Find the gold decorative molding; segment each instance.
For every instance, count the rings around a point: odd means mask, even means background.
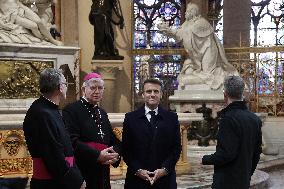
[[[274,52],[283,52],[284,50],[284,46],[272,46],[268,47],[241,47],[229,48],[225,48],[225,50],[226,54],[243,53],[257,53]]]
[[[13,159],[0,159],[0,176],[5,175],[18,174],[16,175],[24,174],[26,175],[32,173],[32,162],[31,158],[15,158]]]
[[[11,156],[16,156],[19,152],[20,147],[24,145],[25,147],[25,142],[24,138],[23,131],[11,130],[12,131],[8,131],[6,135],[5,133],[2,144],[4,148],[10,157]]]
[[[133,49],[132,52],[133,55],[180,55],[178,54],[183,55],[187,55],[187,54],[184,48],[181,48],[177,49]]]
[[[0,87],[1,89],[0,94],[0,98],[15,99],[30,98],[34,98],[39,96],[40,94],[38,85],[38,81],[40,72],[46,68],[50,68],[53,67],[53,61],[47,61],[25,60],[8,60],[2,59],[0,62]]]
[[[117,138],[121,141],[122,141],[122,128],[114,127],[113,130],[114,133]]]

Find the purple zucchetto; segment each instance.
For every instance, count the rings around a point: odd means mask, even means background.
[[[94,72],[88,74],[84,77],[83,81],[85,81],[95,78],[101,78],[101,75]]]

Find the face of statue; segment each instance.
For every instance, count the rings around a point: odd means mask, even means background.
[[[185,17],[188,21],[189,20],[195,17],[196,15],[197,17],[198,8],[196,6],[192,5],[188,5],[187,8],[185,15]]]
[[[161,86],[158,84],[150,83],[146,83],[144,86],[144,90],[142,96],[146,105],[147,106],[151,109],[155,109],[159,105],[162,95]]]

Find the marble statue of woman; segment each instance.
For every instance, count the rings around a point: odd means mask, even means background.
[[[159,29],[176,38],[182,41],[185,49],[189,55],[189,58],[185,61],[182,69],[178,77],[179,85],[179,89],[184,89],[186,86],[191,85],[205,84],[210,87],[211,90],[217,90],[222,86],[225,76],[229,74],[234,75],[238,74],[236,70],[227,60],[225,56],[224,50],[220,42],[217,37],[214,33],[214,30],[208,21],[201,16],[197,5],[192,3],[188,3],[185,15],[186,21],[178,28],[169,28],[166,23],[163,22],[158,25]]]
[[[55,45],[62,45],[61,42],[54,39],[38,15],[29,8],[21,3],[19,0],[0,0],[0,41],[6,42],[23,43],[33,43],[33,42],[37,43],[43,40],[50,42]],[[13,27],[7,30],[7,26],[13,26]]]

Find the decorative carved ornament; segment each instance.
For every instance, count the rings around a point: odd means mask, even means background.
[[[32,173],[32,162],[31,158],[16,158],[12,159],[0,159],[0,175],[9,174],[21,174],[25,173],[28,174]]]
[[[16,99],[23,98],[34,98],[39,96],[40,94],[38,83],[40,73],[46,68],[53,68],[53,61],[45,61],[23,60],[0,60],[0,87],[1,89],[0,94],[0,98]]]
[[[116,137],[121,141],[122,141],[122,128],[118,128],[117,127],[113,128],[113,131]]]
[[[8,133],[4,136],[2,144],[4,148],[10,157],[11,156],[16,156],[19,152],[20,147],[24,145],[25,147],[25,142],[24,138],[23,131],[11,130],[12,131],[8,131]]]

